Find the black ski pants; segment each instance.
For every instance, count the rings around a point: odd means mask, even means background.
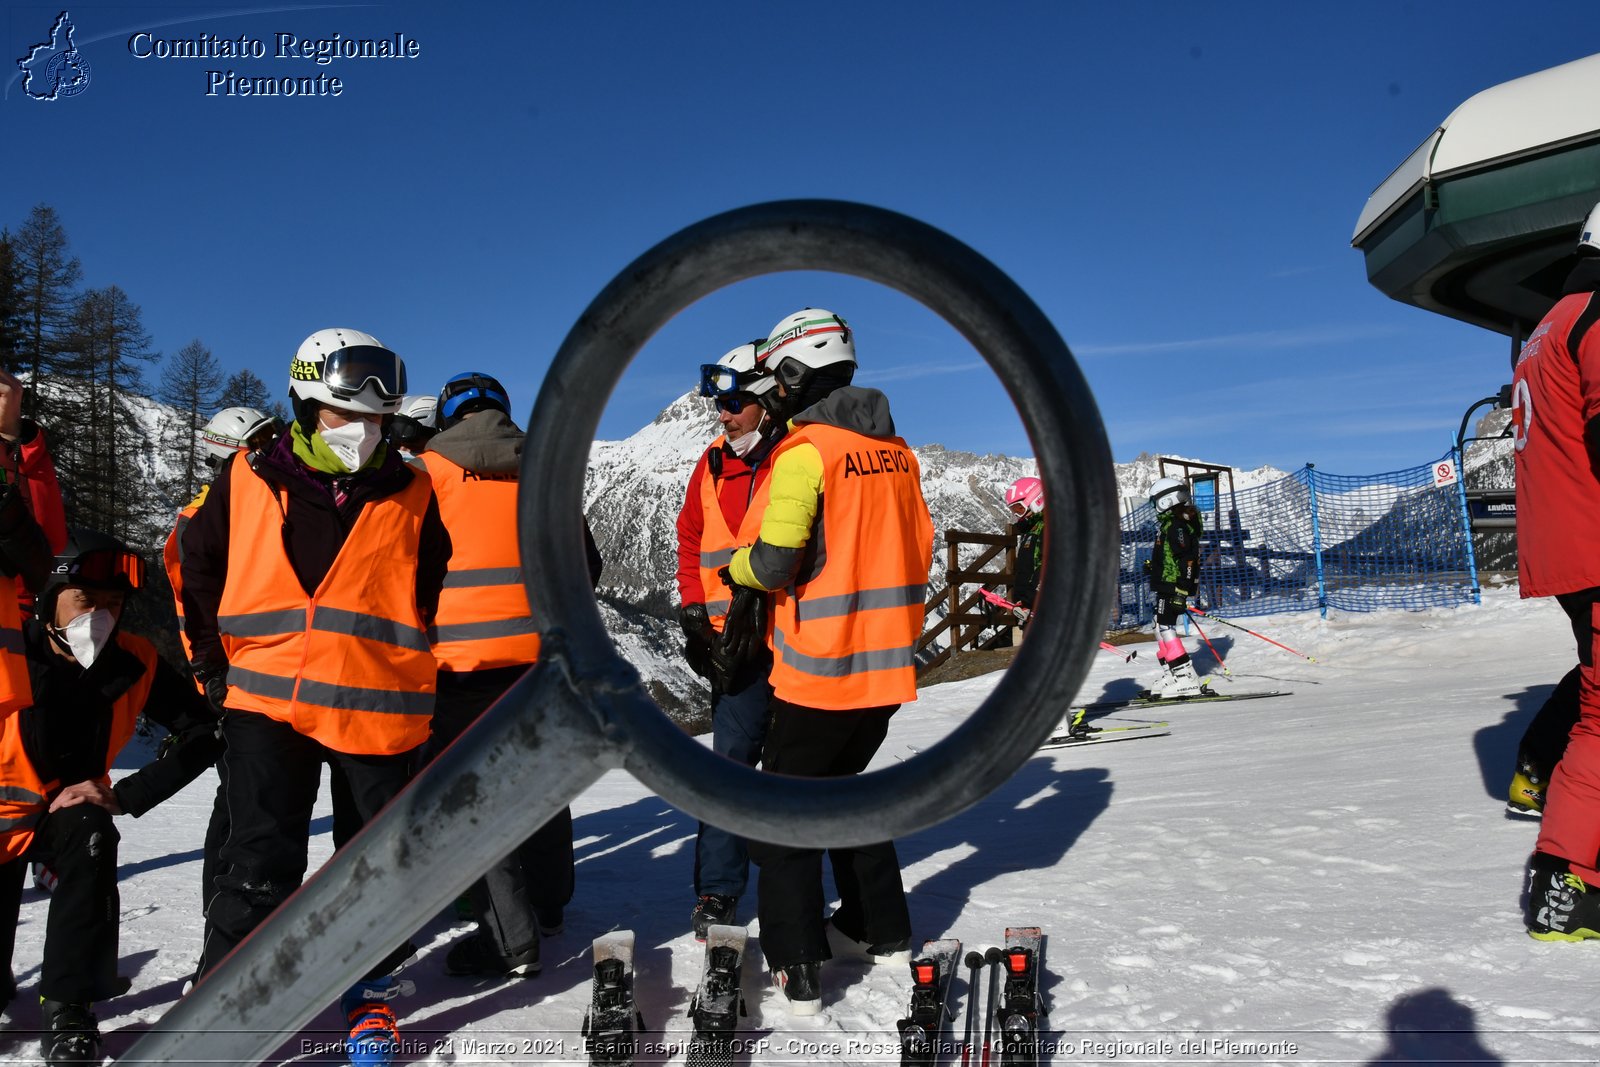
[[[1600,600],[1600,588],[1559,595],[1556,599],[1569,618],[1580,662],[1566,674],[1526,728],[1519,746],[1519,756],[1526,756],[1538,766],[1546,781],[1564,754],[1570,734],[1580,717],[1579,692],[1582,668],[1590,665],[1594,640],[1591,621],[1591,605]]]
[[[49,1000],[72,1003],[86,1003],[113,997],[123,990],[117,978],[119,898],[116,878],[119,835],[109,811],[88,802],[43,815],[30,846],[22,857],[0,865],[0,959],[10,969],[25,874],[31,861],[43,862],[59,876],[59,884],[50,897],[38,994]]]
[[[209,909],[215,890],[214,882],[222,846],[228,837],[229,823],[227,788],[224,778],[225,762],[219,758],[216,768],[219,777],[212,813],[205,836],[202,855],[202,913]],[[335,760],[330,762],[330,797],[332,805],[332,839],[336,849],[343,847],[363,825],[363,820],[356,808],[341,765]]]
[[[535,950],[539,942],[538,915],[559,916],[573,895],[576,880],[571,807],[563,807],[543,826],[497,861],[468,892],[480,929],[503,957]],[[428,763],[470,727],[528,668],[518,666],[467,672],[439,671],[432,735],[424,753]]]
[[[750,840],[750,857],[759,866],[758,901],[762,949],[770,970],[832,958],[825,934],[822,864],[823,851]],[[843,777],[863,771],[886,737],[889,721],[900,705],[850,710],[821,710],[774,699],[763,755],[763,771],[801,777]],[[863,847],[827,849],[840,904],[831,921],[846,936],[874,944],[910,938],[911,926],[897,855],[892,840]]]
[[[302,883],[308,863],[309,830],[324,761],[335,761],[342,770],[363,826],[409,782],[414,752],[385,756],[357,755],[333,751],[285,723],[254,712],[229,709],[222,723],[226,748],[219,769],[227,797],[228,834],[219,851],[211,905],[207,908],[200,974],[209,972]],[[408,941],[371,972],[371,976],[387,973],[413,951]],[[397,931],[398,942],[412,931]]]

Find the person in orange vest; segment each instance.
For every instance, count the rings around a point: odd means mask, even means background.
[[[261,455],[239,454],[220,473],[182,535],[182,598],[196,676],[215,705],[223,706],[224,779],[231,819],[206,917],[200,974],[208,972],[300,885],[306,869],[309,828],[323,761],[341,765],[361,819],[368,820],[406,784],[416,751],[427,739],[433,708],[436,666],[426,633],[438,604],[452,549],[429,480],[382,443],[384,419],[395,411],[407,385],[402,359],[368,333],[326,328],[307,337],[290,362],[289,387],[295,418],[288,431]],[[395,1046],[395,1022],[388,1001],[402,988],[391,973],[414,949],[405,942],[345,994],[341,1004],[351,1024],[349,1051],[365,1063]]]
[[[714,363],[701,366],[700,395],[713,399],[724,432],[712,441],[692,472],[677,521],[679,620],[686,639],[685,657],[692,669],[712,685],[712,751],[751,767],[760,762],[771,690],[767,677],[772,662],[763,642],[752,660],[733,665],[721,655],[720,636],[731,599],[716,572],[728,562],[735,547],[754,542],[762,511],[752,506],[758,495],[762,501],[770,467],[765,461],[787,427],[757,402],[777,384],[769,372],[756,366],[760,340],[736,347]],[[710,925],[735,922],[739,900],[748,884],[748,851],[742,838],[725,830],[700,821],[697,832],[693,875],[696,899],[690,922],[696,938],[703,941]]]
[[[748,602],[763,595],[770,598],[773,700],[762,765],[767,772],[807,777],[847,776],[862,772],[885,738],[891,717],[902,704],[916,699],[914,651],[923,626],[927,576],[932,558],[933,526],[920,487],[920,463],[895,432],[887,398],[880,391],[850,385],[856,366],[852,332],[844,319],[830,312],[808,308],[779,320],[758,356],[778,383],[761,401],[791,428],[773,452],[768,497],[754,545],[737,549],[723,575],[733,594],[722,641],[725,654],[742,654],[759,624]],[[820,964],[839,952],[874,963],[903,962],[910,958],[910,919],[894,844],[828,850],[841,905],[825,924],[820,850],[751,841],[750,854],[759,867],[758,900],[762,950],[795,1015],[813,1015],[820,1007]]]
[[[213,476],[239,452],[258,452],[270,445],[281,431],[281,426],[274,416],[249,407],[235,406],[218,411],[197,434],[202,461]],[[181,509],[163,548],[163,564],[172,588],[179,627],[179,640],[187,658],[191,650],[183,628],[182,579],[180,566],[182,533],[195,513],[204,504],[209,488],[208,483],[201,487],[195,498]],[[202,910],[210,903],[217,854],[227,834],[228,820],[225,790],[219,778],[213,810],[202,848]]]
[[[249,407],[237,406],[223,409],[216,413],[197,434],[198,446],[202,461],[214,476],[239,452],[259,452],[271,444],[282,430],[276,417]],[[183,631],[180,563],[182,534],[190,519],[205,501],[209,488],[209,483],[201,486],[195,498],[180,510],[173,529],[163,545],[163,565],[172,586],[179,627],[179,640],[187,657],[190,651],[187,637]]]
[[[22,645],[34,697],[31,705],[0,720],[0,940],[5,1000],[17,991],[10,969],[25,869],[30,860],[43,860],[60,878],[49,904],[39,984],[44,1030],[42,1054],[46,1063],[99,1063],[101,1045],[92,1003],[124,993],[129,983],[117,976],[117,814],[140,816],[193,781],[217,758],[216,714],[186,678],[159,658],[151,642],[119,628],[125,599],[144,584],[144,562],[122,542],[93,530],[73,529],[36,603],[37,619],[25,623]],[[107,771],[132,734],[141,713],[170,730],[174,740],[159,759],[112,784]]]
[[[438,666],[438,695],[426,758],[430,760],[457,738],[537,660],[540,646],[522,579],[517,514],[518,481],[524,432],[511,421],[509,395],[493,376],[472,371],[452,377],[442,388],[436,409],[441,427],[418,458],[432,481],[441,516],[452,537],[453,552],[431,635]],[[475,934],[451,948],[445,962],[446,973],[459,976],[528,977],[540,971],[539,935],[562,932],[565,908],[575,889],[571,808],[564,808],[474,884],[467,894],[479,926]],[[584,524],[591,582],[597,582],[601,568],[599,553]]]

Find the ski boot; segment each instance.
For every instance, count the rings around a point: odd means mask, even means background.
[[[696,941],[704,943],[710,926],[735,924],[737,905],[737,897],[712,894],[704,894],[699,897],[691,916],[693,930]]]
[[[910,937],[891,942],[871,943],[857,938],[837,927],[830,918],[825,927],[826,938],[835,957],[863,961],[873,965],[892,964],[904,965],[911,961],[911,944]]]
[[[59,1065],[98,1065],[101,1061],[101,1037],[98,1030],[96,1018],[88,1003],[64,1003],[40,998],[42,1022],[47,1031],[41,1042],[41,1056],[48,1067]]]
[[[820,980],[820,964],[813,962],[803,962],[781,968],[774,972],[774,981],[789,1005],[791,1014],[798,1017],[818,1015],[821,1003]]]
[[[1509,797],[1506,809],[1508,815],[1541,819],[1548,777],[1538,765],[1525,755],[1519,755],[1514,775],[1509,788]]]
[[[1571,871],[1567,860],[1535,851],[1528,861],[1525,921],[1530,936],[1541,941],[1577,941],[1600,938],[1600,893]]]
[[[1177,700],[1202,695],[1205,690],[1194,669],[1192,660],[1185,660],[1177,664],[1164,664],[1163,676],[1151,690],[1152,698],[1163,700]]]
[[[391,975],[357,982],[341,997],[341,1009],[350,1027],[346,1045],[346,1053],[353,1067],[387,1067],[395,1062],[398,1051],[398,1029],[394,1013],[389,1002],[412,989],[412,985]]]

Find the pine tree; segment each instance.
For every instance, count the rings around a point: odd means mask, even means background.
[[[209,349],[197,338],[186,345],[166,361],[161,378],[158,398],[175,409],[176,417],[170,423],[163,442],[164,449],[180,472],[173,484],[162,487],[170,505],[180,506],[190,500],[198,490],[203,471],[196,433],[204,426],[213,409],[227,406],[218,403],[217,396],[223,382],[222,370]]]
[[[74,432],[53,437],[62,444],[56,461],[64,482],[73,489],[66,504],[69,524],[87,526],[140,545],[151,545],[166,532],[159,528],[169,509],[146,472],[154,469],[154,445],[137,415],[145,389],[142,365],[159,359],[142,324],[142,312],[117,285],[83,292],[74,313],[60,371],[75,382],[57,401]],[[44,390],[40,398],[53,397],[57,390]]]
[[[67,236],[53,208],[39,203],[9,242],[13,252],[19,294],[20,348],[15,370],[26,374],[28,381],[23,408],[24,414],[48,426],[60,425],[61,419],[52,408],[51,399],[38,391],[43,376],[59,371],[68,336],[72,331],[77,300],[74,290],[82,275],[78,259],[69,256]]]
[[[275,417],[285,424],[289,421],[290,415],[281,401],[273,398],[266,385],[253,371],[245,368],[229,376],[217,401],[218,407],[242,406],[252,408]]]
[[[17,268],[15,252],[9,232],[0,230],[0,369],[14,370],[21,346],[23,317],[21,288]]]

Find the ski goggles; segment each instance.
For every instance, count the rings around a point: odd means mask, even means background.
[[[322,366],[322,380],[334,397],[341,400],[354,399],[370,382],[380,397],[388,401],[397,400],[406,393],[407,377],[403,360],[390,350],[373,346],[351,346],[336,350],[328,355]]]
[[[57,572],[65,575],[66,584],[79,584],[97,586],[117,586],[125,583],[129,589],[138,590],[144,583],[145,565],[141,557],[130,551],[100,549],[81,553],[70,561],[60,566]]]
[[[701,364],[698,395],[711,399],[719,410],[735,415],[742,411],[745,405],[754,402],[754,396],[746,390],[750,376],[741,374],[732,368],[720,363]]]

